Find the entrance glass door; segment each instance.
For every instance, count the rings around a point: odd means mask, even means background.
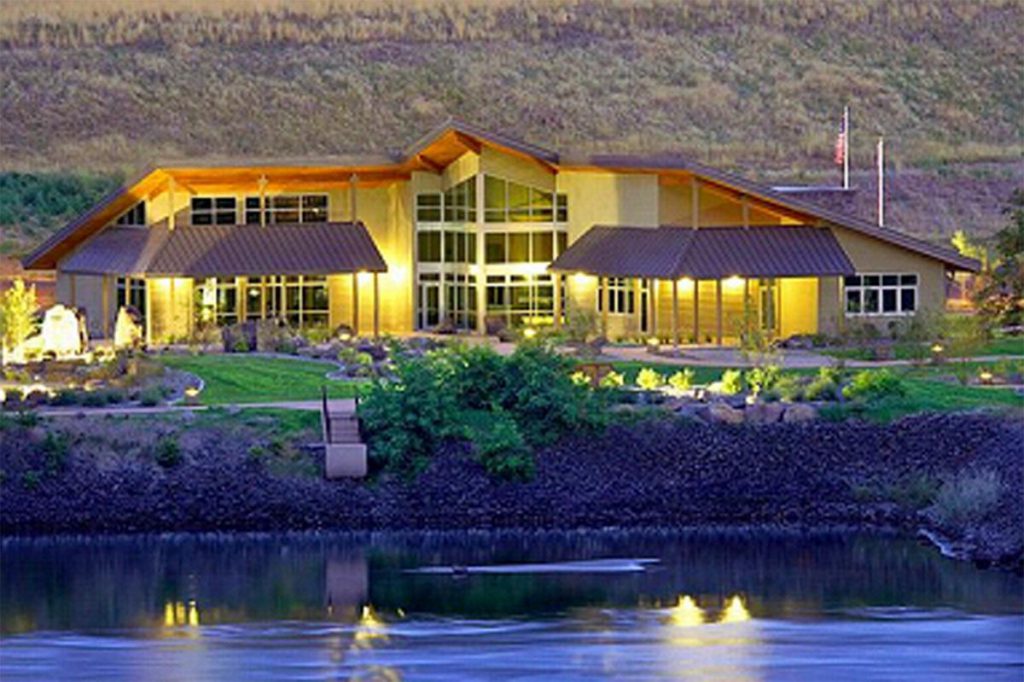
[[[771,335],[775,335],[777,331],[777,287],[775,279],[763,279],[758,281],[759,297],[758,315],[761,330]]]
[[[420,329],[429,329],[437,326],[440,322],[441,283],[439,274],[420,274],[418,290],[418,325]]]

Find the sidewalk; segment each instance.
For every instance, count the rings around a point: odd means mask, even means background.
[[[185,405],[165,405],[149,407],[122,407],[90,408],[76,407],[43,409],[34,412],[42,417],[112,416],[141,416],[204,411],[215,407],[229,410],[260,409],[275,409],[319,411],[321,407],[321,400],[308,400],[306,401],[286,401],[228,404],[212,406],[204,405],[189,406]],[[355,413],[355,399],[330,399],[329,410],[332,414]]]

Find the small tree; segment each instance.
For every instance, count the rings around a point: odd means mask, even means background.
[[[952,358],[959,358],[956,370],[957,376],[961,383],[966,384],[971,374],[969,363],[970,359],[978,353],[989,338],[989,332],[986,319],[979,315],[968,315],[958,314],[946,316],[942,324],[942,337],[948,356]]]
[[[1015,189],[1003,211],[1009,218],[1007,225],[993,236],[994,261],[990,270],[985,274],[984,283],[980,288],[976,298],[979,311],[989,319],[1001,325],[1016,326],[1024,324],[1024,189]]]
[[[27,287],[21,278],[14,280],[13,286],[0,297],[0,334],[2,341],[4,363],[11,362],[24,362],[24,342],[36,332],[36,323],[34,315],[38,307],[35,286]]]

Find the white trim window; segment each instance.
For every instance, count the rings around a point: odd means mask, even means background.
[[[914,314],[918,308],[918,300],[919,276],[913,273],[862,273],[844,277],[844,301],[845,313],[847,317],[884,315],[888,316]]]
[[[235,197],[210,197],[198,196],[192,198],[190,203],[191,225],[233,225],[237,223],[237,203]]]
[[[607,294],[609,302],[609,314],[618,315],[633,314],[635,310],[635,290],[633,278],[617,277],[608,277],[606,280]],[[597,292],[597,311],[602,312],[603,308],[604,292],[600,287]]]
[[[329,214],[328,205],[328,194],[304,194],[302,195],[277,195],[264,197],[264,203],[263,212],[266,225],[283,224],[327,222]],[[249,225],[261,225],[260,196],[246,196],[245,201],[245,222]]]

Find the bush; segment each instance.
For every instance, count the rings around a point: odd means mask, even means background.
[[[105,392],[101,391],[91,391],[84,393],[80,404],[86,407],[103,407],[107,405],[107,397]]]
[[[182,454],[180,445],[176,437],[172,436],[164,436],[157,441],[154,450],[154,458],[157,464],[165,468],[171,468],[177,466],[182,460]]]
[[[759,395],[772,389],[779,381],[781,374],[781,369],[779,365],[775,364],[767,364],[751,368],[746,374],[746,382],[752,392],[755,396]]]
[[[625,384],[625,379],[622,374],[612,370],[602,377],[599,383],[600,388],[613,389],[622,388]]]
[[[902,379],[888,369],[879,370],[863,370],[855,374],[850,382],[842,391],[843,396],[849,399],[871,401],[889,397],[897,397],[905,395],[906,391]]]
[[[725,370],[722,375],[721,380],[721,390],[724,395],[736,395],[743,391],[743,381],[741,372],[738,370]]]
[[[494,476],[511,480],[529,480],[534,475],[535,463],[533,454],[524,439],[514,420],[506,412],[501,411],[484,415],[486,419],[484,428],[473,429],[471,433],[467,434],[475,445],[479,459],[489,473]]]
[[[52,396],[49,402],[51,406],[70,406],[79,404],[82,397],[80,393],[76,390],[70,389],[61,389]]]
[[[649,368],[642,368],[638,373],[636,379],[636,383],[638,387],[646,391],[654,391],[661,387],[664,383],[664,377],[653,369]]]
[[[508,467],[523,467],[516,442],[520,438],[527,448],[545,445],[579,429],[600,428],[605,422],[604,404],[595,392],[575,382],[571,375],[572,361],[536,344],[522,344],[511,356],[503,357],[487,347],[443,349],[429,352],[419,358],[398,358],[393,380],[380,380],[372,384],[360,405],[360,415],[369,438],[371,459],[376,465],[397,471],[414,472],[422,467],[445,439],[456,438],[485,439],[487,453],[510,452]],[[507,427],[498,435],[486,433],[487,429],[466,429],[466,414],[473,414],[477,420],[507,421],[515,426],[517,435],[513,436]]]
[[[42,449],[47,470],[52,473],[62,470],[66,465],[70,449],[67,436],[61,433],[56,433],[48,430],[42,444]]]
[[[770,391],[765,392],[772,396],[787,402],[797,402],[804,399],[806,383],[798,375],[792,374],[786,374],[779,377]]]
[[[153,407],[159,405],[163,399],[163,394],[160,388],[161,387],[153,386],[142,391],[139,395],[139,401],[142,406],[147,407]]]
[[[945,525],[955,525],[975,523],[983,520],[994,512],[998,506],[1003,489],[1002,483],[997,472],[990,470],[983,470],[974,472],[963,472],[945,481],[935,496],[935,501],[931,509],[939,522]]]
[[[692,368],[685,368],[676,372],[669,377],[668,382],[669,386],[675,391],[681,393],[690,390],[694,384],[695,373]]]

